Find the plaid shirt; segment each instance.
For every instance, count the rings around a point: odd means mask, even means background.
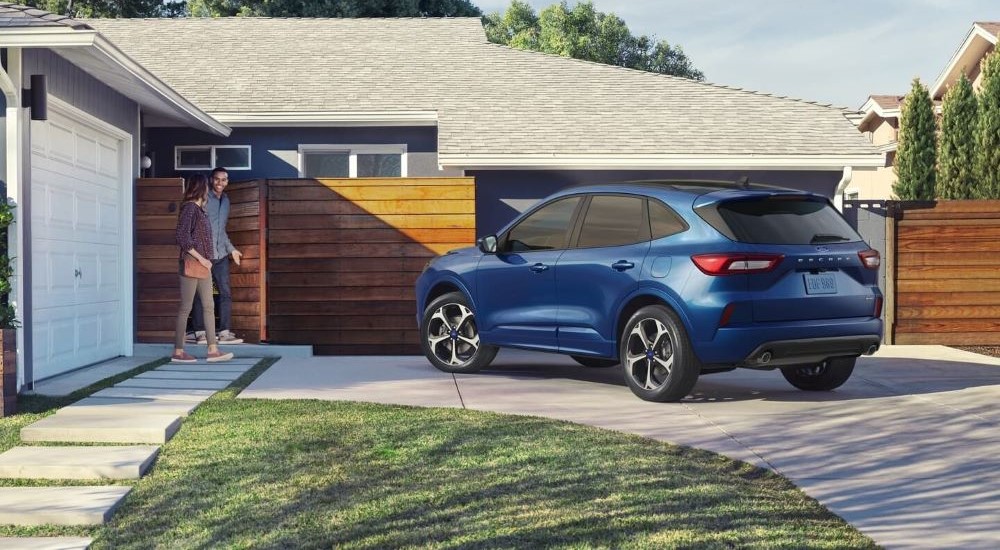
[[[207,259],[213,259],[213,250],[209,218],[205,211],[193,202],[185,202],[181,207],[175,232],[176,240],[180,250],[180,258],[184,257],[192,248]]]

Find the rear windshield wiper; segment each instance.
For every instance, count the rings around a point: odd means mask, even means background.
[[[847,241],[852,240],[848,237],[845,237],[840,235],[832,234],[816,234],[811,238],[810,244],[813,244],[825,242],[834,242]]]

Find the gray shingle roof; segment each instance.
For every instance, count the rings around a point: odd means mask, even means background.
[[[478,18],[362,19],[188,18],[180,19],[90,19],[85,21],[163,80],[209,113],[398,111],[437,110],[441,154],[550,154],[554,155],[647,154],[871,155],[878,154],[838,108],[672,77],[513,49],[489,43]]]
[[[90,29],[87,25],[66,16],[55,14],[35,8],[11,3],[0,3],[0,28],[23,27],[55,27],[64,26],[76,29]]]

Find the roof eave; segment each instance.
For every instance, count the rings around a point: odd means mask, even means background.
[[[946,67],[936,80],[931,90],[931,95],[932,99],[940,99],[951,84],[959,78],[957,72],[963,68],[957,66],[967,50],[979,39],[995,45],[997,42],[997,37],[988,32],[977,24],[974,23],[965,40],[949,61]]]
[[[415,111],[364,111],[353,112],[333,111],[311,112],[215,112],[211,114],[215,119],[232,127],[321,127],[390,126],[436,126],[438,122],[437,111],[432,110]]]
[[[72,62],[84,71],[143,106],[198,129],[223,136],[229,136],[231,129],[200,109],[171,88],[137,62],[129,57],[96,31],[90,30],[77,30],[67,27],[45,27],[31,29],[3,30],[0,34],[0,47],[41,48],[50,49]],[[106,81],[107,74],[101,74],[103,67],[120,72],[122,76],[113,83]]]
[[[846,166],[857,167],[873,167],[884,166],[884,157],[873,150],[873,154],[829,155],[766,155],[750,154],[716,155],[665,154],[661,155],[601,155],[513,154],[484,155],[440,153],[437,161],[443,167],[491,170],[507,169],[654,170],[797,170],[840,171]]]

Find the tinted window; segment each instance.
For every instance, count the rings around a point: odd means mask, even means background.
[[[675,234],[683,231],[687,229],[685,222],[671,209],[658,201],[654,200],[649,200],[649,213],[652,239],[656,239]]]
[[[644,226],[643,211],[644,199],[636,197],[598,195],[593,197],[585,217],[578,242],[578,247],[597,247],[616,246],[635,243],[648,239],[648,231]]]
[[[513,228],[508,234],[506,250],[515,252],[519,251],[540,250],[564,248],[568,239],[569,225],[575,209],[580,200],[580,197],[572,197],[554,202],[544,206],[530,215]]]
[[[768,198],[757,200],[743,200],[726,202],[718,206],[718,214],[729,231],[719,230],[740,242],[767,244],[822,244],[861,241],[860,237],[834,208],[825,202],[807,199]],[[706,218],[713,226],[717,224]]]

